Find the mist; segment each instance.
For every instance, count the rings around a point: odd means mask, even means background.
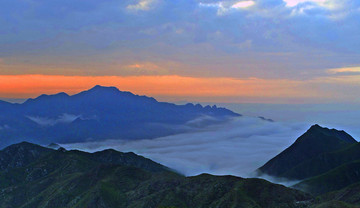
[[[63,113],[62,115],[58,116],[59,117],[55,119],[51,118],[35,116],[27,116],[27,118],[28,118],[34,122],[41,126],[53,126],[59,123],[70,123],[77,119],[78,118],[82,117],[80,116],[69,114]]]
[[[243,177],[252,177],[255,170],[289,146],[302,134],[310,127],[310,124],[300,123],[292,123],[270,122],[259,118],[243,116],[232,120],[224,124],[211,126],[204,129],[200,132],[187,133],[147,140],[124,141],[118,140],[110,140],[98,142],[77,143],[69,144],[61,144],[61,146],[67,149],[76,149],[91,152],[112,148],[124,152],[133,152],[153,160],[171,168],[187,176],[193,176],[203,173],[207,173],[217,175],[233,175]],[[191,123],[196,126],[196,119]],[[201,118],[197,122],[204,122]]]

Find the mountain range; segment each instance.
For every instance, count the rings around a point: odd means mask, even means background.
[[[186,177],[173,171],[162,165],[133,153],[122,153],[111,149],[93,153],[89,153],[78,151],[68,151],[61,147],[56,150],[25,142],[7,147],[0,152],[0,207],[6,208],[29,207],[45,208],[49,207],[64,208],[68,207],[109,208],[115,207],[120,208],[124,207],[145,208],[216,208],[241,207],[256,208],[260,207],[277,208],[295,208],[308,207],[313,203],[313,199],[309,194],[259,179],[247,179],[231,176],[214,176],[206,174],[192,177]]]
[[[290,146],[259,168],[255,173],[265,178],[270,176],[278,181],[294,181],[294,185],[287,187],[256,178],[248,179],[232,176],[215,176],[206,174],[190,177],[186,177],[163,165],[133,153],[124,153],[111,149],[91,153],[74,150],[68,151],[56,143],[96,141],[107,139],[121,139],[125,140],[146,139],[197,130],[215,124],[224,122],[241,115],[224,108],[196,105],[192,104],[178,105],[157,101],[153,98],[135,95],[129,92],[123,92],[113,87],[96,86],[91,89],[71,96],[64,93],[52,95],[42,95],[34,99],[29,99],[21,104],[16,104],[0,101],[0,147],[5,149],[0,150],[0,207],[9,208],[44,207],[100,207],[193,208],[262,207],[327,208],[360,207],[360,144],[350,135],[343,131],[325,128],[314,124]],[[268,122],[273,120],[259,117]]]
[[[259,207],[329,208],[354,208],[360,206],[360,179],[359,175],[360,163],[360,144],[345,132],[329,129],[314,125],[288,148],[263,166],[258,171],[260,175],[266,173],[272,176],[301,181],[291,187],[271,183],[263,179],[251,178],[247,179],[233,176],[215,176],[206,174],[190,177],[186,177],[169,168],[144,157],[131,153],[124,153],[109,149],[93,153],[84,152],[76,150],[69,151],[56,144],[51,144],[47,147],[25,142],[11,145],[0,151],[0,207],[8,208],[25,207],[102,207],[106,208],[119,207],[194,208],[216,207],[220,208],[237,207]],[[284,170],[283,174],[278,169]]]
[[[158,101],[150,97],[135,95],[129,92],[123,92],[114,87],[104,87],[98,85],[89,90],[81,92],[71,96],[65,93],[61,93],[53,95],[42,95],[34,99],[29,99],[21,104],[16,104],[0,101],[0,147],[4,147],[11,144],[23,141],[27,141],[41,144],[79,142],[109,139],[147,139],[181,133],[198,129],[213,124],[222,122],[240,115],[224,108],[196,105],[190,103],[185,105],[177,105]]]

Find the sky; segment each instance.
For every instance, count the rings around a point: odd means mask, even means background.
[[[92,87],[97,84],[117,87],[121,90],[152,96],[165,101],[181,101],[186,100],[202,102],[243,103],[320,103],[343,102],[360,103],[360,2],[356,0],[161,0],[50,0],[46,1],[34,0],[0,0],[0,98],[22,98],[35,97],[44,93],[50,94],[62,91],[73,94]]]

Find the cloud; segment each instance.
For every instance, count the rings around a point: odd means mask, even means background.
[[[109,141],[71,144],[60,144],[67,149],[79,149],[87,151],[96,151],[108,148],[113,148],[125,152],[131,151],[149,158],[175,169],[188,176],[195,175],[202,173],[209,173],[219,175],[230,174],[244,177],[248,177],[252,176],[253,171],[286,148],[310,126],[302,124],[287,124],[275,122],[269,122],[258,118],[246,117],[241,117],[225,124],[215,125],[200,132],[187,133],[164,137],[151,140],[129,141],[119,141],[113,140]]]
[[[249,8],[255,5],[255,1],[249,0],[251,1],[243,1],[233,2],[225,1],[221,1],[214,3],[206,3],[200,2],[199,5],[201,7],[217,8],[217,14],[219,15],[223,15],[233,10],[241,10]]]
[[[123,68],[129,71],[129,74],[146,75],[155,75],[168,74],[169,72],[168,70],[154,63],[148,62],[138,62],[140,63],[135,63],[128,65],[124,66]]]
[[[309,3],[323,7],[329,9],[338,9],[344,5],[347,1],[341,0],[343,1],[335,0],[284,0],[284,1],[288,7],[295,7],[301,5],[301,4],[304,5],[307,3]]]
[[[327,73],[332,74],[360,74],[360,67],[349,67],[345,68],[341,68],[329,69],[328,68]]]
[[[256,4],[255,3],[254,1],[240,1],[236,3],[231,6],[231,8],[236,9],[242,9],[250,7]]]
[[[316,16],[321,16],[326,17],[330,20],[337,21],[341,20],[345,18],[349,15],[354,12],[353,8],[358,6],[354,5],[351,0],[295,0],[284,0],[286,6],[291,10],[291,16],[301,15]]]
[[[354,12],[359,5],[353,3],[353,1],[349,0],[341,1],[343,0],[278,0],[270,1],[266,2],[262,0],[254,1],[242,1],[236,2],[230,0],[226,1],[211,1],[210,3],[206,3],[200,2],[199,5],[201,7],[216,8],[218,16],[222,16],[225,14],[231,14],[230,11],[242,10],[251,8],[251,12],[245,15],[252,16],[261,16],[265,18],[288,18],[290,19],[300,15],[314,16],[318,16],[325,17],[331,20],[337,20],[345,18],[349,14]]]
[[[324,3],[311,1],[300,3],[295,1],[296,6],[290,7],[282,0],[259,0],[253,1],[241,0],[147,1],[130,0],[120,1],[94,1],[65,1],[43,1],[35,3],[31,1],[14,1],[10,3],[4,3],[0,9],[1,19],[0,57],[4,60],[0,65],[1,74],[36,74],[82,76],[118,76],[172,74],[191,77],[230,77],[242,79],[253,77],[264,79],[311,79],[323,73],[325,69],[357,65],[359,61],[359,1],[351,0],[333,0],[328,2],[338,6],[332,9]],[[148,66],[133,68],[125,67],[132,64],[145,65],[145,63],[154,63],[164,70],[157,71]],[[163,65],[168,62],[177,63],[177,66]],[[14,17],[13,10],[18,14]]]
[[[68,114],[64,113],[57,118],[56,119],[43,117],[35,116],[27,116],[29,119],[41,126],[53,126],[60,123],[70,123],[77,119],[78,118],[82,117],[81,116],[71,115],[73,114]]]
[[[10,129],[10,126],[6,124],[4,125],[0,125],[0,131]]]
[[[326,2],[328,2],[328,0],[285,0],[283,1],[287,4],[285,5],[289,7],[294,7],[300,5],[298,4],[309,3],[315,3],[321,5],[322,5]]]
[[[243,42],[238,44],[239,49],[251,49],[253,44],[253,41],[251,40],[247,40]]]
[[[128,10],[141,11],[147,11],[153,9],[154,7],[158,2],[158,0],[139,0],[138,3],[129,5],[127,7]]]

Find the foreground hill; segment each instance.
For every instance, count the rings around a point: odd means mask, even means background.
[[[355,205],[358,207],[360,207],[360,182],[353,184],[342,189],[324,194],[317,200],[319,200],[323,202],[334,200],[346,202],[346,203]]]
[[[360,143],[356,142],[352,137],[345,132],[332,129],[323,128],[315,124],[293,144],[287,149],[271,160],[257,171],[261,174],[267,174],[272,176],[284,178],[292,180],[300,180],[300,182],[292,186],[292,187],[309,193],[317,197],[317,203],[316,207],[360,207]]]
[[[246,179],[230,176],[213,176],[205,174],[193,177],[185,177],[176,173],[161,165],[150,160],[131,153],[123,153],[112,150],[107,150],[91,154],[79,151],[67,151],[63,149],[55,150],[28,143],[20,143],[6,148],[0,152],[0,160],[3,168],[0,172],[0,207],[14,208],[19,207],[95,207],[123,207],[150,208],[155,207],[202,208],[216,207],[220,208],[235,207],[275,207],[310,207],[312,197],[308,195],[293,189],[271,183],[261,179]],[[6,156],[10,154],[18,156],[12,158]]]
[[[336,167],[346,161],[346,159],[335,163],[322,159],[324,154],[343,149],[357,143],[355,139],[345,132],[321,127],[318,125],[314,125],[305,133],[301,136],[288,148],[272,159],[258,170],[259,174],[264,174],[276,177],[294,180],[300,180],[314,176],[315,176]]]
[[[329,192],[339,190],[350,185],[360,182],[360,160],[348,162],[340,166],[320,175],[312,177],[301,182],[293,186],[296,188],[303,190],[308,192],[314,195],[324,194]]]
[[[42,95],[34,99],[30,99],[22,104],[13,104],[5,102],[0,102],[0,147],[4,147],[10,144],[26,140],[32,142],[46,144],[54,142],[60,143],[79,142],[91,140],[112,139],[145,139],[174,134],[191,130],[195,128],[202,127],[219,122],[223,122],[230,118],[235,117],[240,115],[224,108],[221,108],[189,104],[185,105],[177,105],[169,103],[159,102],[153,98],[135,95],[129,92],[123,92],[114,87],[108,87],[96,86],[91,89],[72,96],[62,93],[51,95]]]

